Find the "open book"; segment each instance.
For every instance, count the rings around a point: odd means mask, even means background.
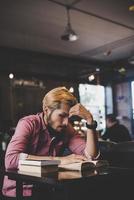
[[[60,163],[59,168],[67,170],[74,170],[78,171],[89,170],[96,168],[107,167],[109,166],[109,164],[107,160],[89,160],[91,161],[86,161],[78,162],[67,164],[61,164]]]
[[[20,159],[18,168],[20,172],[27,172],[41,175],[45,173],[54,172],[58,171],[58,165],[60,164],[60,160],[31,160],[25,159],[27,160],[21,160]]]

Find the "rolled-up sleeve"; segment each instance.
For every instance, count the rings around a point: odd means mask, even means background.
[[[84,139],[82,138],[81,137],[79,134],[75,134],[70,140],[69,144],[69,148],[71,151],[72,152],[76,154],[83,155],[85,154],[85,149],[86,143]]]
[[[11,140],[8,145],[5,156],[5,168],[8,169],[13,169],[18,168],[18,164],[19,158],[22,152],[23,153],[25,154],[27,152],[27,148],[30,137],[31,131],[32,133],[33,125],[31,121],[21,119],[18,123],[14,134],[11,139]]]

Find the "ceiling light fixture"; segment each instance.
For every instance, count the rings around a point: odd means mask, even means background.
[[[124,74],[126,73],[126,69],[123,67],[122,67],[118,69],[118,72],[123,75]]]
[[[129,6],[129,11],[134,11],[134,5],[130,5],[132,6]]]
[[[133,56],[128,59],[129,64],[134,64],[134,56]]]
[[[77,34],[76,34],[72,28],[70,20],[70,15],[69,10],[70,12],[70,7],[67,6],[66,8],[67,14],[67,27],[66,25],[65,30],[62,36],[61,37],[62,40],[69,41],[76,41],[78,38]]]
[[[95,75],[94,74],[90,74],[88,78],[88,79],[90,82],[94,80],[95,79]]]
[[[106,56],[110,56],[112,52],[111,50],[108,50],[104,52],[105,57]]]

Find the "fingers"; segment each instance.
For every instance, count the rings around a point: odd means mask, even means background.
[[[69,113],[69,117],[74,116],[72,115],[76,115],[86,120],[88,119],[92,120],[92,118],[93,118],[91,113],[82,105],[79,103],[77,104],[70,109]]]
[[[67,156],[61,157],[61,164],[67,164],[77,162],[85,161],[88,159],[86,157],[81,155],[72,154]]]
[[[85,109],[82,105],[78,103],[79,104],[77,104],[70,109],[69,114],[70,118],[72,115],[76,115],[80,116],[81,112],[82,114],[82,108],[84,110]]]
[[[88,159],[84,156],[82,155],[71,154],[70,156],[69,154],[70,159],[72,159],[76,161],[83,161]]]
[[[79,160],[83,160],[83,161],[88,159],[84,156],[80,155],[75,155],[75,159]]]

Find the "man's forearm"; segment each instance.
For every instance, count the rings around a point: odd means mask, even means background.
[[[86,143],[85,153],[86,157],[90,159],[95,158],[96,158],[96,155],[98,158],[98,154],[99,152],[97,142],[98,144],[97,136],[96,132],[92,130],[89,129],[87,132],[87,136]]]

